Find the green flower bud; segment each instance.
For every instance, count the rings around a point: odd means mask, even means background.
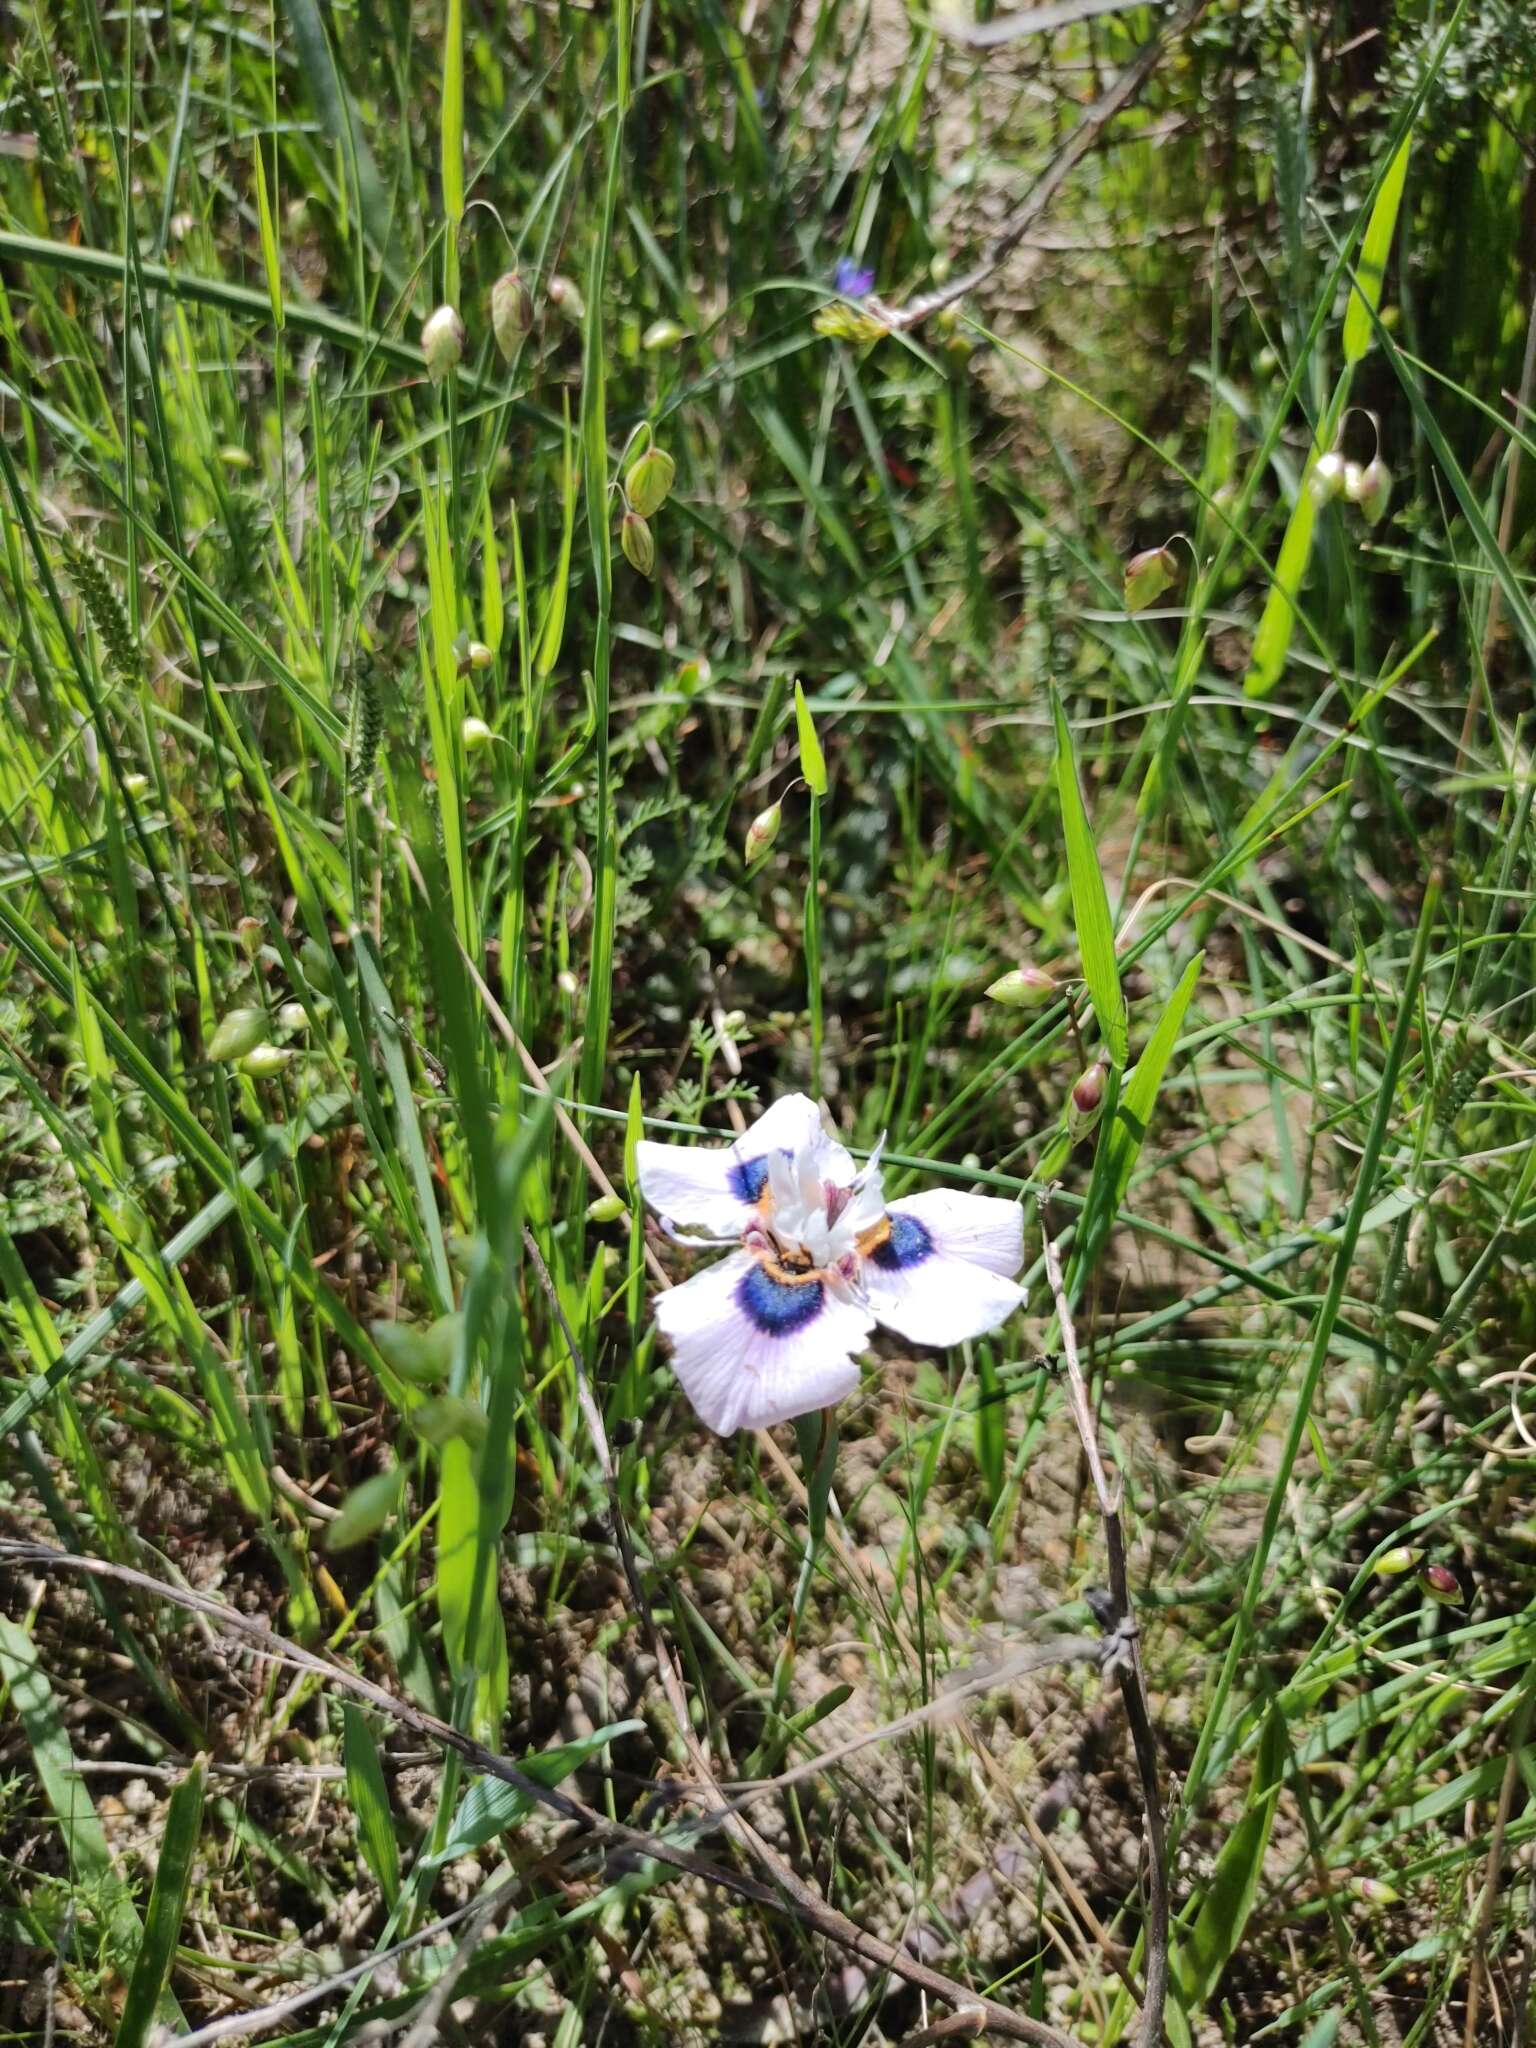
[[[457,311],[449,304],[438,307],[423,323],[421,343],[430,379],[435,383],[441,383],[462,358],[465,344],[465,331]]]
[[[985,992],[988,997],[1006,1007],[1024,1007],[1043,999],[1055,991],[1058,985],[1054,978],[1037,967],[1025,965],[1009,971],[989,985]]]
[[[630,466],[624,481],[625,495],[632,510],[642,518],[649,519],[659,511],[670,493],[675,475],[675,463],[672,457],[660,448],[653,445]]]
[[[303,1004],[297,1001],[291,1001],[282,1005],[278,1012],[278,1023],[285,1030],[291,1032],[302,1031],[308,1027],[308,1015]]]
[[[1146,608],[1177,580],[1178,568],[1175,557],[1167,545],[1138,552],[1125,564],[1123,585],[1125,608],[1133,613]]]
[[[580,322],[585,316],[585,304],[579,289],[571,279],[561,274],[557,274],[550,277],[547,287],[548,298],[562,314],[574,322]]]
[[[397,1466],[389,1471],[375,1474],[351,1490],[344,1499],[335,1519],[327,1525],[323,1540],[325,1551],[334,1553],[365,1541],[382,1527],[394,1510],[400,1498],[405,1478],[405,1467]]]
[[[1093,1062],[1072,1087],[1068,1105],[1068,1133],[1071,1143],[1077,1144],[1093,1132],[1102,1114],[1108,1063],[1100,1059]]]
[[[122,787],[126,793],[136,799],[145,795],[151,786],[149,777],[142,772],[130,771],[122,776],[121,781]]]
[[[236,923],[235,932],[242,951],[248,960],[254,960],[262,946],[264,926],[261,919],[251,916],[244,916]]]
[[[650,578],[654,573],[656,555],[654,539],[651,530],[644,517],[633,511],[626,511],[621,522],[620,539],[621,549],[626,559],[641,575]]]
[[[1338,496],[1344,487],[1346,466],[1343,457],[1335,450],[1318,456],[1307,476],[1306,487],[1315,506],[1321,508]]]
[[[626,1213],[627,1206],[622,1197],[615,1193],[598,1196],[587,1206],[586,1213],[587,1220],[598,1225],[610,1224]]]
[[[461,739],[466,752],[472,752],[491,744],[496,737],[492,729],[482,718],[467,715],[461,723]]]
[[[509,365],[514,363],[533,324],[534,308],[531,296],[518,271],[514,268],[497,278],[490,295],[492,329],[500,352]]]
[[[754,817],[749,826],[744,845],[744,860],[749,867],[766,854],[772,846],[779,832],[782,816],[782,801],[777,801]]]
[[[687,336],[688,331],[673,319],[662,317],[652,322],[645,330],[641,342],[642,348],[648,351],[660,351],[674,347]]]
[[[1415,1569],[1424,1556],[1422,1549],[1405,1545],[1399,1545],[1384,1553],[1372,1567],[1374,1575],[1387,1577],[1400,1575]]]
[[[208,1059],[217,1062],[240,1060],[261,1045],[267,1034],[268,1022],[265,1010],[253,1007],[239,1007],[226,1012],[215,1029],[207,1049]]]
[[[245,470],[254,467],[254,458],[246,449],[235,444],[228,444],[220,447],[218,452],[220,459],[228,469]]]
[[[293,1049],[280,1047],[270,1043],[259,1043],[239,1060],[240,1069],[255,1078],[268,1078],[282,1071],[297,1055]]]
[[[1419,1583],[1424,1592],[1443,1604],[1464,1605],[1464,1597],[1456,1573],[1447,1566],[1440,1564],[1430,1564],[1423,1567],[1419,1574]]]

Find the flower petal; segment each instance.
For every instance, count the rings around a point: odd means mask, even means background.
[[[939,1252],[953,1255],[1008,1277],[1015,1275],[1023,1263],[1022,1209],[1018,1203],[1003,1198],[977,1195],[950,1189],[931,1189],[890,1203],[889,1214],[911,1216],[924,1226]]]
[[[1025,1299],[1024,1291],[1011,1277],[1022,1262],[1022,1215],[1017,1205],[1000,1199],[936,1190],[896,1201],[887,1212],[889,1234],[862,1260],[861,1275],[870,1308],[883,1325],[912,1342],[945,1347],[980,1336],[997,1328]]]
[[[642,1196],[653,1210],[670,1221],[703,1229],[720,1236],[738,1237],[753,1213],[752,1198],[733,1182],[734,1150],[731,1146],[672,1146],[642,1139],[636,1146],[636,1162]]]
[[[797,1159],[810,1154],[818,1179],[842,1187],[852,1182],[857,1168],[843,1144],[825,1132],[817,1103],[802,1093],[780,1096],[736,1141],[732,1149],[739,1161],[749,1162],[780,1152]]]
[[[863,1349],[874,1323],[869,1313],[835,1296],[818,1277],[787,1279],[752,1254],[735,1253],[655,1299],[655,1323],[670,1342],[672,1368],[701,1419],[720,1436],[741,1428],[761,1428],[833,1405],[857,1390],[860,1374],[854,1354]]]

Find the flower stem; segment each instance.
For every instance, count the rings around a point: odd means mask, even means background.
[[[820,895],[821,847],[820,797],[812,791],[809,798],[809,874],[804,915],[804,947],[811,1034],[811,1089],[813,1094],[820,1093],[823,1043],[823,1012],[821,974],[821,918]]]

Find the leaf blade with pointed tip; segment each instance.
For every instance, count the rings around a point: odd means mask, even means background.
[[[1094,834],[1081,789],[1072,737],[1058,692],[1052,687],[1050,698],[1057,745],[1056,779],[1065,843],[1075,928],[1086,986],[1108,1054],[1117,1069],[1124,1066],[1128,1050],[1128,1022],[1119,976],[1108,896]]]

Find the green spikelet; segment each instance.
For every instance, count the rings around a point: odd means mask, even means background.
[[[373,656],[368,650],[360,650],[352,666],[350,720],[347,746],[348,764],[348,789],[353,796],[360,797],[367,791],[373,779],[383,728],[382,698]]]
[[[66,538],[63,544],[74,584],[100,639],[110,672],[127,685],[137,686],[144,680],[140,651],[125,608],[101,558],[93,546]]]

